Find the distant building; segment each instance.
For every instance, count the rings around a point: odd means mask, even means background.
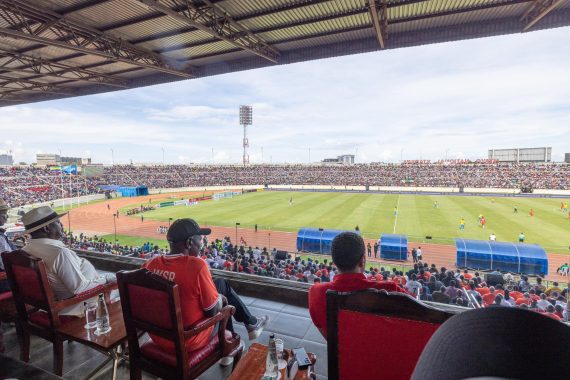
[[[61,165],[61,158],[59,155],[53,154],[36,154],[36,165],[39,166],[44,166]]]
[[[570,153],[565,153],[565,163],[570,163]]]
[[[9,166],[13,165],[13,159],[12,155],[6,154],[0,154],[0,166]]]
[[[61,165],[81,165],[83,159],[79,157],[66,157],[62,156],[61,159]]]
[[[327,158],[322,161],[324,163],[335,163],[339,164],[350,165],[354,164],[355,156],[356,155],[342,155],[335,158]]]
[[[503,149],[490,149],[488,152],[488,158],[502,162],[551,162],[552,148],[550,147],[542,147],[538,148],[525,148]]]

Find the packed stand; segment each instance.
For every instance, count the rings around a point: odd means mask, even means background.
[[[39,203],[69,197],[73,197],[103,192],[97,187],[98,183],[92,179],[77,175],[62,174],[58,171],[54,171],[47,168],[30,167],[18,167],[0,168],[0,198],[4,199],[11,207],[16,207],[31,204]]]
[[[171,188],[193,186],[212,186],[216,185],[231,186],[268,184],[277,185],[386,186],[452,187],[501,188],[519,188],[523,187],[551,189],[566,189],[570,187],[570,164],[501,164],[484,162],[449,162],[429,163],[422,161],[414,161],[401,164],[309,165],[174,165],[152,166],[117,166],[105,168],[105,183],[113,183],[118,177],[132,185],[144,185],[154,188]]]
[[[545,164],[501,164],[486,162],[449,161],[433,163],[420,160],[405,162],[401,164],[309,165],[171,165],[149,166],[117,165],[105,168],[102,177],[85,177],[78,175],[71,175],[71,187],[68,175],[44,168],[26,167],[13,167],[0,169],[0,195],[12,207],[80,195],[102,193],[98,185],[146,186],[150,188],[177,188],[195,186],[295,185],[358,186],[466,187],[485,188],[514,188],[570,189],[570,165],[553,163]]]

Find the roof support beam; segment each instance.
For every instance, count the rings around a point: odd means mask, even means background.
[[[173,75],[189,78],[195,76],[192,72],[181,67],[174,61],[176,67],[172,67],[170,62],[165,62],[159,55],[134,46],[128,43],[105,34],[93,28],[68,19],[47,9],[43,9],[20,0],[0,0],[0,16],[9,23],[12,28],[24,24],[25,26],[18,29],[0,28],[0,36],[16,38],[35,42],[48,46],[54,46],[85,54],[103,57],[115,62],[121,62]],[[59,39],[52,39],[41,36],[48,30],[56,35]],[[37,22],[33,25],[27,22],[28,20]]]
[[[472,7],[455,9],[441,12],[424,14],[417,16],[411,16],[388,21],[388,25],[403,23],[446,16],[496,8],[530,2],[534,0],[509,0],[502,3],[486,4]],[[297,22],[253,30],[252,33],[256,34],[260,34],[282,30],[294,27],[303,26],[325,21],[362,14],[369,12],[368,6],[363,8],[355,9],[345,13],[317,17],[307,19]],[[213,42],[212,39],[199,42],[175,45],[160,50],[160,52],[169,52],[206,45]],[[304,36],[300,38],[294,37],[282,40],[270,41],[273,45],[324,36],[331,33],[327,32],[314,35]],[[369,25],[365,25],[339,31],[339,33],[368,29]],[[401,3],[393,3],[392,5],[388,4],[387,8],[393,7]],[[212,55],[202,55],[192,58],[201,58],[210,56]],[[236,52],[236,48],[223,53]]]
[[[68,96],[75,94],[73,92],[69,91],[59,88],[57,84],[49,84],[32,81],[25,79],[14,78],[2,76],[0,74],[0,79],[5,80],[4,82],[0,83],[0,93],[6,94],[24,91],[31,91],[33,90],[45,93]],[[8,87],[13,86],[15,87]]]
[[[250,52],[277,64],[279,54],[277,50],[273,48],[260,38],[255,36],[248,30],[219,9],[208,0],[203,0],[205,6],[199,7],[194,5],[192,2],[183,0],[132,0],[144,5],[149,9],[162,12],[170,17],[186,24],[189,26],[205,32],[219,39],[227,42],[239,48]],[[184,5],[184,10],[179,13],[172,9],[172,7],[181,8]],[[165,3],[169,4],[171,7],[165,6]]]
[[[386,0],[368,0],[369,4],[369,8],[373,26],[376,33],[376,36],[381,48],[384,49],[387,36],[387,9]]]
[[[126,80],[89,70],[76,67],[61,63],[54,62],[40,58],[36,58],[15,53],[0,50],[0,59],[6,58],[7,60],[0,64],[0,72],[14,72],[34,75],[33,79],[39,78],[45,76],[60,78],[66,80],[80,81],[120,88],[127,88],[127,84]],[[8,65],[19,64],[18,67]],[[21,68],[23,64],[27,68]]]
[[[523,32],[527,31],[535,25],[552,11],[559,5],[564,1],[562,0],[535,0],[534,3],[525,13],[520,20],[524,23]]]

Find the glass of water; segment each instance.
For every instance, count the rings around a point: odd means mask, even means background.
[[[85,315],[86,323],[84,327],[87,329],[91,329],[96,327],[97,326],[96,315],[97,307],[97,303],[93,301],[89,302],[84,302]]]

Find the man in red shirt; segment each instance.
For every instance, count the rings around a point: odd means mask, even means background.
[[[225,280],[220,277],[213,281],[206,262],[199,258],[203,245],[202,235],[210,235],[211,230],[207,228],[201,228],[193,219],[178,219],[170,227],[167,234],[167,239],[170,245],[170,253],[165,256],[158,256],[145,263],[144,267],[152,272],[178,284],[179,288],[183,323],[186,328],[202,319],[214,316],[222,309],[222,296],[227,298],[228,304],[234,306],[236,310],[234,317],[237,321],[245,324],[250,340],[256,339],[268,323],[269,317],[265,316],[257,318],[252,315],[237,294]],[[202,347],[209,342],[213,327],[199,333],[185,342],[186,350],[191,351]],[[156,336],[150,335],[153,341],[169,352],[173,352],[174,348],[172,342]],[[233,326],[231,318],[226,326],[228,330],[233,331]]]
[[[333,239],[331,250],[332,258],[333,262],[338,269],[338,273],[334,277],[333,281],[314,285],[309,289],[309,310],[313,322],[325,339],[327,338],[326,321],[326,291],[330,289],[341,292],[348,292],[371,288],[392,291],[407,292],[391,281],[374,281],[368,280],[363,272],[366,264],[365,245],[361,236],[353,232],[343,232]]]

